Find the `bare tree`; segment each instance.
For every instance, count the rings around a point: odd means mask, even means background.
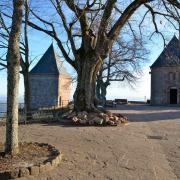
[[[24,80],[24,96],[25,110],[27,117],[25,118],[31,118],[30,109],[31,109],[30,104],[30,96],[29,77],[29,70],[30,64],[29,55],[29,51],[28,32],[28,25],[27,25],[29,13],[28,6],[28,0],[25,0],[24,4],[25,8],[24,23],[24,37],[21,37],[20,49],[21,51],[21,61],[20,59],[21,70],[20,72],[22,73]],[[2,57],[0,59],[0,66],[2,66],[1,70],[7,68],[7,63],[5,57],[6,51],[7,53],[8,44],[8,40],[10,33],[10,28],[7,21],[5,18],[7,15],[7,18],[11,20],[12,17],[9,15],[3,13],[3,10],[1,10],[0,13],[0,27],[1,25],[0,31],[1,47],[0,45],[1,50],[4,49],[4,53],[2,53]],[[4,4],[1,6],[5,6]]]
[[[51,4],[58,15],[54,20],[50,18],[45,20],[42,14],[31,10],[31,14],[36,17],[36,21],[28,21],[29,25],[34,28],[45,33],[54,38],[64,57],[67,62],[72,65],[77,72],[78,77],[77,80],[77,87],[74,96],[74,111],[98,111],[95,105],[96,96],[95,95],[96,80],[97,74],[101,67],[105,58],[106,58],[113,43],[118,36],[123,27],[125,26],[133,15],[140,7],[144,7],[146,11],[139,23],[140,29],[147,15],[152,16],[152,23],[154,26],[156,33],[163,34],[159,31],[156,19],[157,16],[161,16],[171,22],[174,19],[178,20],[179,16],[178,11],[179,13],[180,3],[176,0],[159,0],[155,1],[143,0],[138,0],[122,2],[115,0],[108,0],[104,1],[98,0],[86,0],[82,1],[68,0],[50,0]],[[95,19],[98,18],[101,13],[100,21],[97,32],[94,32],[91,27]],[[57,27],[58,25],[66,31],[67,42],[64,44],[65,37],[58,33]],[[109,30],[110,18],[115,15],[115,22]],[[61,21],[56,21],[59,16]],[[77,31],[77,27],[80,27],[80,31]],[[35,23],[38,19],[40,23]],[[46,1],[47,4],[50,1]]]
[[[30,90],[29,73],[30,62],[29,57],[29,50],[28,33],[28,21],[29,15],[28,0],[25,0],[25,10],[24,27],[24,44],[23,42],[24,48],[24,60],[25,58],[24,62],[22,58],[21,63],[22,72],[24,79],[24,100],[25,104],[26,120],[31,119],[31,108],[30,104],[31,104],[30,94]]]
[[[7,111],[6,132],[6,147],[5,152],[8,154],[14,155],[18,153],[19,152],[18,143],[18,102],[19,82],[19,78],[20,58],[20,47],[19,49],[20,43],[20,37],[22,20],[23,12],[23,0],[13,0],[13,9],[12,26],[9,35],[7,58],[7,66],[8,76],[7,80],[8,84],[7,87],[8,90],[7,95]]]
[[[132,87],[133,87],[142,74],[141,67],[142,65],[147,59],[148,52],[145,46],[146,44],[144,39],[140,36],[136,35],[131,38],[129,36],[128,40],[123,40],[122,36],[117,38],[109,52],[109,56],[104,61],[102,66],[97,75],[97,80],[96,91],[97,97],[101,100],[101,104],[104,105],[106,101],[107,87],[111,85],[111,82],[120,82],[124,81],[130,85]]]

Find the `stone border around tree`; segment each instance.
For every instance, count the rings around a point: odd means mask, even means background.
[[[49,151],[53,153],[54,155],[54,157],[52,157],[46,160],[40,164],[27,167],[20,167],[11,171],[0,171],[0,180],[16,179],[17,178],[31,176],[36,176],[42,173],[53,170],[55,168],[59,165],[62,158],[62,153],[57,149],[53,146],[45,143],[31,142],[26,144],[34,144],[38,145],[42,147],[48,147]]]

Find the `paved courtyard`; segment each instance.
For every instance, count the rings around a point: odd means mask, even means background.
[[[93,179],[102,180],[161,180],[175,180],[180,179],[180,108],[176,107],[155,107],[143,105],[122,105],[111,111],[121,113],[129,117],[130,123],[127,125],[121,125],[117,127],[81,127],[56,124],[43,124],[21,125],[19,135],[21,141],[30,141],[47,142],[54,145],[62,151],[63,155],[63,159],[59,167],[52,171],[40,175],[36,177],[22,178],[25,180],[72,180],[89,180]],[[4,137],[5,131],[4,127],[0,127],[0,141],[4,141]]]

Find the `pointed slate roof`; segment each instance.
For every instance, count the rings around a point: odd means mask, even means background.
[[[44,74],[59,75],[61,74],[70,76],[67,71],[63,65],[63,64],[62,60],[61,62],[59,56],[57,55],[54,49],[53,45],[52,43],[44,54],[39,61],[30,72],[30,74]]]
[[[151,66],[151,68],[162,67],[176,66],[180,66],[180,43],[177,37],[175,35],[164,49],[163,51],[157,59]]]

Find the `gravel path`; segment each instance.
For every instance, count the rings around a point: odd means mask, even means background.
[[[93,179],[102,180],[106,179],[110,180],[175,180],[180,179],[180,109],[173,107],[155,107],[139,105],[123,105],[118,107],[118,110],[112,110],[112,112],[119,112],[128,116],[131,122],[127,125],[121,125],[117,127],[86,127],[64,126],[60,124],[43,124],[21,125],[20,128],[20,141],[30,141],[47,142],[54,145],[62,151],[63,155],[63,159],[59,167],[52,171],[40,175],[36,177],[22,178],[25,180],[67,180],[89,180]],[[4,135],[5,131],[4,127],[0,127],[0,141],[4,141]]]

